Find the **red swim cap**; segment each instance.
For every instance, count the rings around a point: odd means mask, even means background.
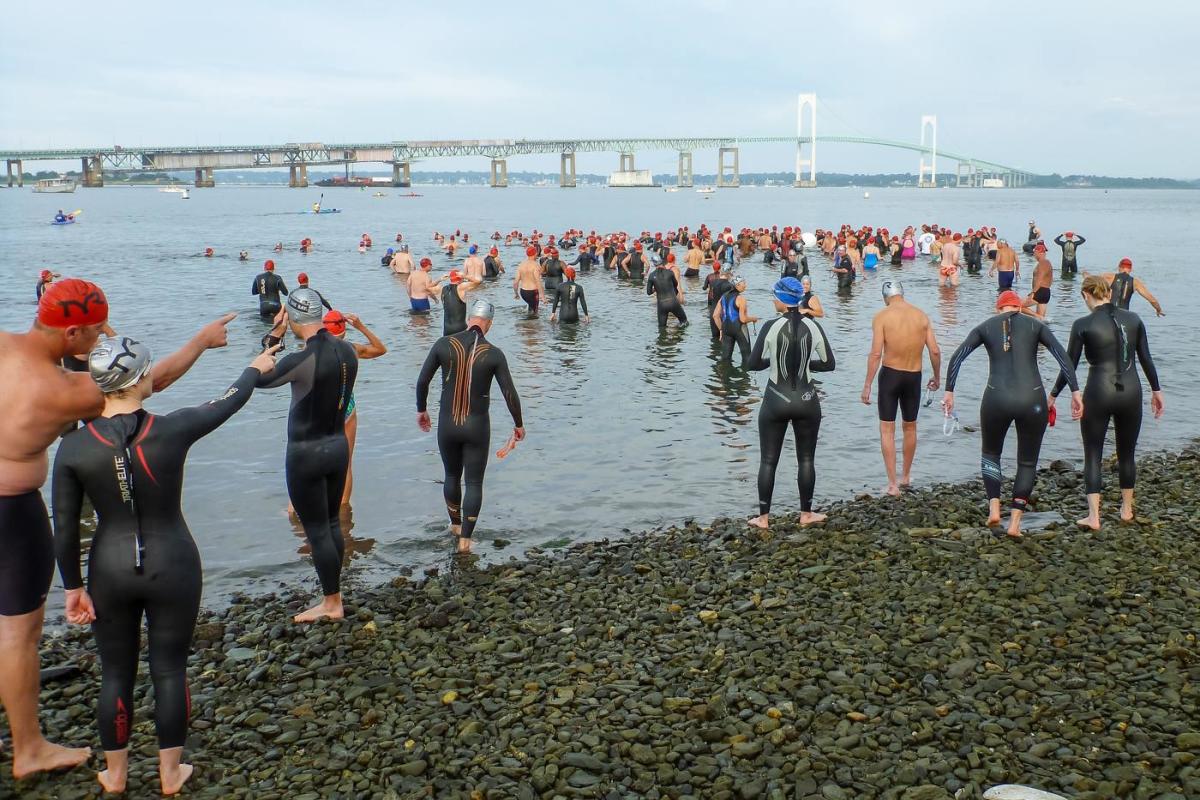
[[[52,284],[43,294],[38,303],[37,321],[43,325],[55,328],[62,328],[100,324],[108,319],[108,304],[103,291],[93,283],[78,278],[68,278]]]
[[[345,333],[347,325],[347,320],[343,314],[337,310],[330,310],[323,316],[323,325],[331,334],[339,336]]]
[[[637,241],[634,245],[634,249],[640,252],[643,248],[641,241]]]
[[[48,269],[43,269],[40,274],[40,278],[43,280],[52,275],[52,272]]]
[[[1047,250],[1043,243],[1040,242],[1035,246],[1034,251],[1036,253],[1045,253]]]
[[[569,280],[574,280],[576,276],[576,271],[573,267],[567,266],[564,269],[564,273]]]
[[[1132,269],[1134,263],[1128,258],[1122,258],[1119,263],[1119,268],[1123,268]]]
[[[305,272],[298,273],[297,279],[298,283],[303,284],[307,284],[309,279]]]
[[[959,241],[962,239],[962,235],[960,233],[956,233],[952,236],[954,241]]]
[[[267,259],[264,264],[264,269],[267,271],[273,271],[275,268],[275,264],[273,260]]]
[[[421,259],[419,263],[422,268],[431,267],[433,262],[427,257]]]
[[[537,247],[529,246],[526,251],[526,255],[531,258],[537,256]]]
[[[498,255],[498,250],[496,247],[492,247],[489,252],[489,254],[493,256]]]
[[[462,280],[462,275],[456,270],[450,270],[448,277],[450,284],[459,284]]]
[[[997,309],[1008,306],[1022,306],[1022,301],[1020,296],[1013,290],[1007,290],[1001,293],[997,300],[996,305]]]
[[[668,253],[666,259],[666,263],[676,263],[676,257],[674,253]]]

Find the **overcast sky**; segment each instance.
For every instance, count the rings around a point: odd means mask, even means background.
[[[67,2],[5,4],[0,45],[0,150],[62,146],[260,144],[294,141],[385,142],[394,140],[707,135],[795,135],[797,92],[819,94],[818,132],[918,141],[921,114],[937,114],[940,147],[1039,172],[1200,178],[1200,70],[1195,61],[1200,4],[1185,2],[969,2],[856,0],[844,3],[734,1],[538,3],[451,2],[207,2],[196,4]],[[820,171],[916,171],[918,154],[885,148],[824,144],[818,152]],[[781,145],[743,149],[742,171],[791,170],[795,150]],[[425,161],[417,169],[486,169],[483,158]],[[579,171],[605,172],[616,168],[617,155],[579,156]],[[637,166],[674,171],[674,153],[639,152]],[[508,169],[557,169],[557,156],[513,158]],[[698,152],[695,172],[714,172],[717,153]]]

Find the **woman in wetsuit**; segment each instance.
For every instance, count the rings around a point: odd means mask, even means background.
[[[336,337],[344,340],[348,324],[352,326],[366,337],[369,343],[365,345],[350,341],[358,360],[368,360],[380,357],[388,352],[386,345],[353,313],[345,314],[337,310],[331,310],[323,317],[323,327]],[[345,431],[348,447],[348,462],[345,485],[341,502],[342,507],[349,507],[353,486],[353,458],[355,447],[358,421],[355,397],[352,393],[345,409]]]
[[[1021,538],[1020,522],[1033,490],[1038,456],[1048,419],[1048,411],[1044,387],[1037,365],[1038,348],[1043,345],[1052,353],[1072,391],[1072,415],[1076,420],[1082,415],[1083,405],[1074,370],[1062,346],[1045,325],[1033,317],[1020,313],[1022,301],[1015,291],[1007,290],[997,300],[997,313],[971,331],[950,358],[943,404],[947,417],[954,413],[954,393],[959,371],[965,358],[981,344],[986,348],[990,363],[989,379],[980,406],[982,441],[981,470],[989,505],[988,526],[1000,524],[1000,496],[1002,476],[1000,459],[1007,430],[1015,423],[1017,431],[1017,471],[1014,482],[1012,508],[1008,536]]]
[[[752,526],[768,528],[776,471],[789,424],[795,438],[798,466],[798,482],[801,505],[800,526],[822,523],[826,515],[812,512],[812,498],[815,487],[815,450],[822,414],[818,393],[810,373],[834,371],[835,359],[824,331],[815,320],[800,314],[799,307],[804,289],[796,278],[782,278],[773,288],[775,308],[783,315],[765,323],[757,338],[748,366],[752,370],[772,369],[759,414],[760,464],[758,475],[759,516],[748,520]]]
[[[89,371],[106,396],[103,415],[64,437],[54,460],[53,499],[56,556],[66,593],[66,617],[74,624],[92,623],[101,663],[102,680],[98,704],[98,720],[107,769],[97,776],[106,792],[123,792],[128,772],[128,743],[132,726],[143,613],[146,617],[163,795],[177,793],[193,770],[181,761],[190,713],[185,669],[201,596],[202,568],[198,552],[180,507],[185,458],[191,445],[224,423],[247,402],[261,373],[274,368],[273,350],[262,352],[222,396],[211,402],[159,416],[146,413],[141,405],[152,392],[151,355],[145,346],[127,337],[102,339],[89,355]],[[100,521],[89,552],[87,590],[83,588],[80,563],[80,517],[84,494],[91,499]]]
[[[1136,477],[1135,451],[1142,420],[1142,387],[1134,364],[1139,362],[1152,391],[1151,408],[1156,418],[1161,417],[1165,406],[1157,372],[1150,353],[1144,324],[1136,314],[1113,306],[1109,287],[1100,276],[1089,276],[1084,280],[1081,293],[1091,313],[1075,321],[1070,332],[1068,355],[1073,365],[1078,365],[1081,354],[1086,355],[1090,368],[1083,395],[1084,411],[1080,427],[1084,449],[1084,481],[1088,504],[1088,516],[1077,521],[1080,527],[1099,530],[1101,523],[1100,512],[1103,449],[1111,419],[1115,429],[1119,481],[1122,497],[1120,520],[1131,523],[1134,518],[1133,500]],[[1061,376],[1052,389],[1049,402],[1052,408],[1064,382]]]
[[[655,297],[658,322],[659,329],[666,328],[668,316],[674,315],[682,328],[688,324],[687,316],[680,301],[681,292],[675,272],[665,264],[660,264],[651,272],[646,285],[646,295]]]
[[[742,366],[747,367],[751,355],[751,348],[747,328],[748,323],[760,321],[758,317],[750,315],[743,292],[746,288],[746,281],[743,277],[735,275],[730,280],[730,286],[721,297],[712,318],[720,324],[721,362],[730,363],[735,345],[740,349]]]
[[[803,294],[799,304],[798,309],[801,314],[815,318],[824,317],[823,308],[818,298],[812,290],[812,277],[806,273],[800,280],[803,290]]]

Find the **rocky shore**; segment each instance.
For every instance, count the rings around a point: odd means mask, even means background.
[[[995,783],[1021,783],[1079,798],[1200,798],[1200,449],[1194,444],[1176,453],[1141,460],[1137,525],[1116,524],[1116,487],[1108,486],[1105,527],[1096,535],[1053,523],[1015,543],[982,530],[983,496],[979,483],[934,487],[893,499],[862,498],[833,505],[825,527],[800,531],[788,516],[762,534],[731,518],[673,528],[482,567],[464,563],[443,574],[350,591],[348,620],[300,628],[287,621],[310,595],[246,597],[201,618],[190,669],[193,715],[188,756],[198,767],[184,797],[303,800],[323,798],[781,798],[937,800],[978,797]],[[76,663],[83,674],[45,686],[44,725],[60,742],[97,745],[93,714],[100,672],[89,633],[77,630],[46,639],[44,664]],[[0,797],[81,799],[99,794],[91,768],[13,783],[8,752],[0,755]],[[157,797],[155,745],[143,662],[128,797]],[[1085,513],[1080,473],[1056,463],[1041,473],[1036,508],[1073,520]]]

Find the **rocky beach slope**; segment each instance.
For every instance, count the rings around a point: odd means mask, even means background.
[[[347,621],[298,628],[288,621],[311,595],[246,597],[201,618],[190,669],[193,715],[188,756],[198,767],[184,797],[298,800],[325,798],[895,798],[906,800],[977,798],[995,783],[1022,783],[1080,798],[1200,798],[1200,450],[1195,446],[1140,460],[1138,524],[1116,524],[1116,487],[1108,486],[1105,527],[1095,534],[1053,524],[1014,543],[984,530],[979,482],[835,504],[824,528],[801,530],[786,516],[763,534],[734,518],[678,527],[482,567],[464,564],[442,575],[350,590]],[[93,714],[100,674],[90,634],[79,630],[46,638],[44,665],[74,662],[83,674],[47,685],[42,694],[45,728],[59,742],[97,745]],[[92,768],[13,783],[9,753],[0,754],[0,797],[81,799],[99,794]],[[147,666],[142,662],[128,797],[159,796]],[[1085,513],[1081,474],[1057,462],[1040,474],[1036,507],[1072,521]],[[780,498],[794,491],[781,476]]]

